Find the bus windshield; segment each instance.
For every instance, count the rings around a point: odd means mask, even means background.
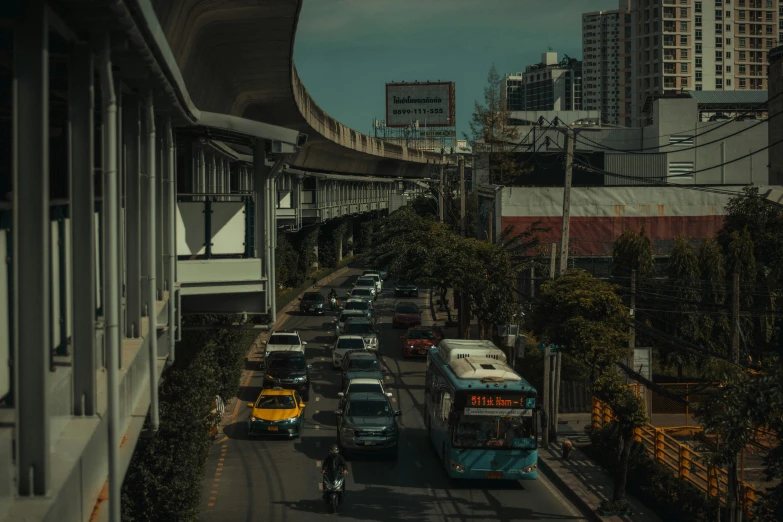
[[[536,447],[533,421],[533,417],[500,417],[465,415],[460,415],[458,422],[454,427],[452,444],[456,448],[486,448],[531,449]]]

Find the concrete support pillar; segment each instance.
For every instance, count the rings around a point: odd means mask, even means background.
[[[141,315],[142,305],[141,282],[141,222],[140,218],[141,206],[140,189],[140,109],[138,99],[127,94],[123,100],[123,133],[125,144],[125,179],[126,183],[125,192],[126,196],[125,203],[127,284],[126,291],[126,327],[125,338],[137,338],[140,334]]]
[[[349,249],[347,253],[349,257],[354,255],[354,237],[353,228],[354,224],[352,219],[348,218],[346,220],[347,227],[346,236],[346,240],[349,245]]]
[[[270,274],[273,266],[270,254],[271,235],[270,230],[271,225],[270,221],[269,196],[270,187],[269,178],[269,169],[266,165],[265,141],[257,138],[254,148],[254,155],[253,190],[255,205],[255,256],[262,260],[262,272],[266,280],[265,307],[271,318],[273,311],[273,298],[272,294],[275,290]]]
[[[141,304],[141,317],[148,317],[155,301],[150,302],[150,296],[147,290],[147,279],[149,275],[150,259],[150,248],[151,240],[150,233],[152,229],[150,215],[153,211],[154,203],[150,198],[150,183],[149,172],[150,166],[154,164],[154,143],[151,147],[149,136],[150,132],[154,132],[154,121],[151,126],[147,116],[146,97],[142,94],[139,99],[140,125],[138,183],[139,181],[140,221],[140,245],[141,279],[135,283],[140,286]],[[137,331],[137,335],[141,337],[141,332]]]
[[[14,400],[17,414],[16,439],[17,489],[20,497],[43,496],[49,492],[51,475],[50,464],[50,436],[48,386],[51,368],[50,299],[51,274],[49,267],[51,240],[49,205],[49,139],[48,18],[43,0],[30,0],[22,8],[14,29],[13,62],[15,85],[13,92],[14,129],[13,170],[13,319],[13,354],[15,378]]]
[[[94,208],[95,190],[94,173],[95,169],[94,134],[94,71],[93,56],[88,44],[78,44],[72,49],[69,80],[70,160],[69,171],[70,217],[72,244],[73,287],[79,290],[72,293],[73,327],[73,414],[77,416],[93,416],[96,412],[96,323],[95,319],[96,305],[96,249]]]
[[[175,311],[176,301],[175,297],[176,275],[176,153],[173,130],[170,117],[166,117],[164,125],[165,148],[166,152],[163,164],[165,169],[164,192],[164,211],[163,218],[165,227],[164,232],[165,242],[165,271],[166,287],[169,293],[168,310],[168,326],[169,358],[170,362],[175,362],[175,354],[176,338]]]
[[[340,235],[336,238],[336,249],[337,259],[338,263],[342,261],[343,257],[343,237],[344,236]]]
[[[316,243],[314,247],[313,246],[315,256],[313,264],[311,266],[312,268],[317,270],[319,267],[319,263],[318,259],[319,253],[319,246],[317,242]]]
[[[146,286],[144,291],[148,305],[148,330],[147,334],[149,383],[150,395],[150,424],[149,429],[151,433],[156,433],[159,428],[159,417],[157,363],[158,352],[157,343],[157,288],[156,284],[158,263],[157,232],[158,227],[157,198],[157,146],[153,94],[149,91],[145,103],[145,119],[147,151],[147,168],[146,199],[147,203],[146,258]]]
[[[198,185],[196,193],[203,193],[207,192],[207,188],[206,159],[205,154],[203,148],[199,147],[198,149],[197,166],[198,174],[197,172]],[[201,201],[205,201],[204,197],[197,199]]]

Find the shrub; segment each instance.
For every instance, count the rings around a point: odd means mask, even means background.
[[[629,493],[635,496],[662,519],[686,522],[699,522],[705,520],[715,520],[720,504],[716,498],[707,498],[699,488],[675,475],[671,469],[653,460],[639,443],[634,443],[630,456],[627,487]],[[611,472],[616,462],[617,443],[616,436],[609,425],[601,429],[588,429],[592,445],[587,450],[588,454],[600,465]]]

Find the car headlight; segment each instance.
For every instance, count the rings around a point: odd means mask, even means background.
[[[537,464],[533,464],[533,465],[527,467],[521,470],[522,473],[530,473],[536,470],[537,468]]]
[[[259,420],[260,419],[253,417],[255,416],[251,416],[250,419],[251,422],[255,422]]]
[[[307,376],[300,376],[302,377],[298,377],[294,378],[294,382],[297,383],[299,383],[306,382],[308,378]]]
[[[286,419],[282,422],[286,423],[289,422],[294,422],[298,420],[300,418],[297,416],[295,416],[288,419]]]
[[[322,303],[317,303],[316,306],[318,308],[323,308],[324,304]]]
[[[458,472],[464,472],[468,469],[467,468],[451,460],[450,463],[451,468]]]
[[[270,380],[274,380],[275,378],[273,376],[269,375],[265,375],[264,378]]]

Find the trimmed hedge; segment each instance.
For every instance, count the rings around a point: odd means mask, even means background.
[[[177,346],[177,360],[163,375],[159,393],[160,409],[160,430],[151,438],[142,438],[138,441],[122,487],[122,521],[185,521],[197,519],[205,464],[211,442],[208,436],[208,431],[220,421],[211,411],[216,394],[226,399],[238,393],[240,377],[249,343],[248,333],[240,331],[217,330],[183,331],[183,340]],[[211,316],[187,317],[188,324],[209,324],[234,322],[234,316]],[[149,417],[144,426],[149,428]]]
[[[705,493],[694,485],[680,478],[669,468],[653,460],[639,443],[634,443],[630,458],[627,479],[627,491],[641,501],[663,520],[675,520],[679,522],[701,522],[705,520],[716,520],[721,505],[716,498],[708,498]],[[585,451],[591,458],[608,471],[613,471],[618,443],[610,425],[600,429],[588,428],[591,444]]]

